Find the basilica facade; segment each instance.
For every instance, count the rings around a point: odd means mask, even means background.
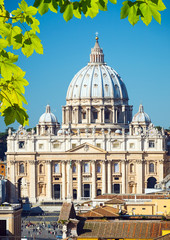
[[[146,189],[154,188],[155,185],[162,181],[166,174],[166,155],[165,146],[166,138],[163,128],[160,132],[154,127],[149,116],[145,113],[142,105],[139,106],[139,110],[133,117],[132,113],[133,107],[128,103],[129,99],[127,90],[125,84],[117,72],[105,63],[103,51],[99,46],[98,37],[96,37],[95,47],[91,49],[90,62],[75,75],[68,88],[66,99],[66,105],[62,107],[62,127],[58,122],[56,116],[52,113],[49,105],[47,105],[45,112],[40,118],[35,131],[27,132],[21,125],[17,132],[13,133],[9,130],[7,142],[7,170],[10,193],[10,201],[27,198],[33,203],[39,202],[60,201],[70,198],[76,201],[95,198],[98,195],[108,193],[144,193]]]

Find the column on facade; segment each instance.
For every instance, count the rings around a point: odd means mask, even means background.
[[[81,193],[82,189],[81,191],[82,184],[81,180],[82,182],[81,177],[81,161],[77,161],[77,165],[78,177],[78,183],[77,196],[77,200],[81,200]]]
[[[159,181],[160,183],[163,179],[164,178],[163,169],[164,163],[163,165],[164,161],[162,158],[160,161],[159,159],[159,171],[158,176],[159,174]]]
[[[112,178],[111,175],[111,161],[108,161],[108,176],[107,174],[108,178],[107,184],[108,188],[108,194],[111,194]]]
[[[137,174],[137,194],[142,194],[143,192],[143,163],[142,159],[138,160],[137,161],[137,166],[136,164],[137,168],[137,172],[136,170]]]
[[[114,105],[112,108],[112,122],[115,123],[115,114]]]
[[[16,195],[17,191],[16,193],[16,187],[15,182],[16,184],[15,180],[16,182],[15,173],[15,165],[16,167],[15,163],[16,164],[14,160],[11,160],[10,163],[10,181],[11,179],[10,184],[11,184],[10,189],[10,202],[16,202],[17,198]]]
[[[65,161],[62,161],[62,200],[65,200],[66,196],[66,172],[65,165]]]
[[[115,108],[115,123],[117,123],[117,112],[118,112],[117,108]]]
[[[47,186],[46,191],[47,189],[46,195],[49,200],[52,199],[52,179],[51,181],[52,176],[51,165],[51,160],[48,160],[46,161],[47,165]]]
[[[105,108],[102,108],[102,122],[105,123]]]
[[[69,108],[70,107],[66,106],[66,122],[65,120],[66,124],[68,124],[70,120],[69,117]]]
[[[71,174],[72,176],[71,171],[71,161],[67,161],[67,198],[71,198],[72,196],[72,190],[71,192],[72,188],[72,183]]]
[[[29,184],[30,188],[30,200],[32,203],[36,203],[36,192],[37,188],[36,183],[36,164],[35,160],[30,160],[29,163],[29,167],[30,171],[28,172],[32,173],[30,175],[30,180],[29,178],[30,186]]]
[[[92,114],[91,111],[91,105],[89,108],[89,123],[91,123],[92,116],[90,115]]]
[[[62,110],[62,123],[65,124],[66,123],[65,120],[65,107],[63,105]]]
[[[125,164],[126,166],[125,160],[123,160],[121,161],[122,173],[122,194],[125,194],[126,192],[126,168]]]
[[[92,198],[93,200],[96,196],[96,166],[95,161],[92,161]]]
[[[106,192],[106,161],[103,161],[102,164],[102,194],[105,194]]]
[[[89,108],[90,107],[86,108],[87,118],[87,125],[89,122]]]

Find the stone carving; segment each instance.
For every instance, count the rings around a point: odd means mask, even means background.
[[[87,144],[84,146],[84,150],[85,152],[89,151],[89,146]]]

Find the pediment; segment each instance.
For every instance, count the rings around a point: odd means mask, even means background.
[[[84,143],[80,145],[75,147],[76,148],[73,148],[67,151],[67,152],[80,153],[106,153],[106,151],[102,149],[92,145],[88,143]]]

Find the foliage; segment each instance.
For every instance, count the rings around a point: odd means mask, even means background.
[[[39,54],[43,54],[43,47],[37,33],[40,33],[39,24],[40,24],[36,16],[38,12],[41,16],[49,11],[56,13],[60,12],[65,20],[68,21],[74,17],[81,19],[82,15],[93,18],[99,13],[99,10],[103,11],[107,11],[108,0],[82,0],[78,1],[60,0],[35,0],[34,6],[28,6],[27,2],[23,0],[18,4],[18,8],[10,13],[5,9],[4,0],[0,0],[0,75],[0,112],[4,119],[6,126],[16,121],[23,125],[28,125],[28,115],[25,108],[24,109],[23,104],[28,104],[24,96],[25,88],[28,84],[28,81],[24,78],[25,73],[16,63],[18,60],[18,56],[11,52],[11,50],[17,50],[21,49],[22,53],[27,57],[30,57],[34,51]],[[124,1],[121,10],[121,19],[127,18],[132,25],[134,25],[141,19],[147,26],[151,21],[153,17],[157,22],[161,23],[161,18],[160,11],[167,9],[162,1],[163,0],[138,0],[134,1]],[[118,0],[109,0],[111,3],[116,4]],[[6,50],[10,48],[10,52]]]
[[[5,152],[7,151],[7,142],[8,130],[9,128],[4,131],[6,132],[1,132],[0,135],[0,159],[2,159],[3,160],[5,156]],[[11,128],[11,131],[13,132],[16,130],[13,128]]]

